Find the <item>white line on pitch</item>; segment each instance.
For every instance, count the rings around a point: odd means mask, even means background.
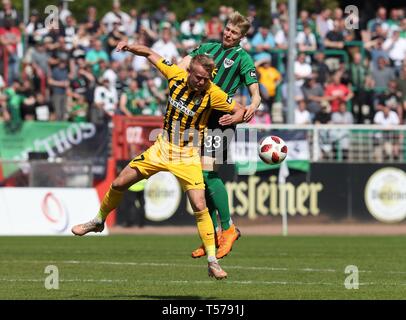
[[[131,266],[150,267],[180,267],[201,268],[201,265],[197,265],[174,263],[166,263],[144,262],[130,262],[108,261],[91,261],[69,260],[63,260],[59,261],[55,260],[42,261],[36,260],[2,260],[0,263],[33,263],[38,264],[48,263],[76,264],[82,264],[105,265]],[[331,272],[329,273],[341,272],[340,270],[328,268],[327,269],[313,268],[305,267],[307,268],[291,268],[281,267],[261,266],[263,267],[255,266],[225,266],[225,269],[255,270],[272,271],[289,271],[312,272]],[[359,273],[380,273],[382,272],[396,274],[406,274],[406,271],[384,271],[386,270],[379,271],[363,270],[359,270]]]

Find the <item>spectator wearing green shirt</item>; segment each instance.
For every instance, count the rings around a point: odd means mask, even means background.
[[[7,123],[6,122],[6,127],[8,131],[13,132],[18,131],[21,127],[22,123],[21,110],[21,106],[24,100],[24,96],[19,93],[21,86],[18,80],[14,80],[11,87],[7,88],[4,92],[6,96],[7,106],[7,111],[9,115],[9,119]]]
[[[69,117],[70,121],[77,123],[83,122],[87,122],[88,103],[87,102],[85,96],[81,95],[76,95],[76,100],[72,100],[70,104],[70,108]]]
[[[92,67],[93,74],[98,74],[99,68],[99,61],[102,60],[109,62],[109,56],[102,46],[102,42],[99,40],[95,40],[93,45],[93,49],[89,50],[86,55],[85,58],[86,62],[91,63]]]
[[[124,91],[121,96],[119,105],[120,109],[125,115],[130,116],[138,115],[142,114],[143,109],[147,103],[142,91],[140,89],[136,80],[131,80],[129,88]]]

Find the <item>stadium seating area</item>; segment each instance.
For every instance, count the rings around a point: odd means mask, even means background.
[[[96,7],[89,6],[85,20],[79,22],[67,8],[59,10],[59,22],[46,26],[39,10],[32,9],[27,25],[21,22],[21,12],[17,12],[9,0],[3,0],[0,12],[0,121],[6,121],[10,130],[17,130],[23,121],[64,121],[106,123],[115,113],[129,116],[144,115],[160,115],[165,111],[166,83],[142,57],[135,57],[127,52],[117,52],[113,49],[121,39],[148,45],[175,63],[203,41],[220,41],[227,15],[235,9],[222,5],[214,15],[198,8],[182,21],[164,3],[154,13],[134,8],[125,13],[117,1],[106,14],[100,13]],[[375,16],[361,16],[359,20],[345,14],[341,8],[323,9],[319,12],[298,11],[296,44],[298,53],[294,68],[296,77],[295,98],[297,105],[295,120],[296,124],[323,123],[403,124],[406,117],[406,12],[401,8],[378,7]],[[245,13],[252,22],[252,27],[240,45],[252,55],[257,67],[263,104],[251,123],[286,123],[286,65],[287,61],[288,17],[286,4],[280,3],[276,12],[269,17],[271,24],[262,22],[256,13],[260,8],[250,5]],[[236,96],[241,102],[247,103],[250,97],[244,88]]]

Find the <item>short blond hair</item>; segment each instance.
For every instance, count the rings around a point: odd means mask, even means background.
[[[191,66],[197,63],[198,64],[200,64],[208,73],[210,77],[210,79],[213,79],[214,71],[216,67],[214,60],[209,56],[205,54],[200,54],[198,55],[197,55],[191,59],[190,66]]]
[[[251,24],[248,19],[237,11],[235,11],[229,16],[228,23],[238,27],[240,30],[242,35],[245,36],[249,29],[251,25]]]

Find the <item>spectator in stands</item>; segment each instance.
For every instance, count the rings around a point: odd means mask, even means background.
[[[87,62],[92,65],[92,72],[97,75],[99,71],[99,64],[100,60],[103,60],[107,62],[109,61],[109,56],[107,52],[103,49],[102,42],[99,40],[93,40],[93,44],[92,49],[87,52],[85,58],[86,62]]]
[[[124,115],[131,116],[138,115],[142,114],[142,110],[146,105],[146,100],[142,93],[142,92],[139,88],[137,80],[131,80],[129,88],[125,90],[121,96],[119,106],[120,110]]]
[[[311,66],[306,61],[306,54],[304,53],[299,53],[297,59],[294,64],[294,72],[297,86],[300,87],[304,84],[305,80],[311,77],[312,71]]]
[[[389,56],[388,52],[383,49],[383,44],[385,40],[384,38],[379,36],[370,41],[364,42],[364,47],[370,51],[371,58],[372,62],[371,68],[377,68],[378,66],[378,60],[381,56],[389,61]]]
[[[168,12],[168,6],[166,2],[165,1],[161,1],[159,5],[159,8],[153,13],[152,18],[155,24],[158,25],[159,25],[161,21],[166,21]]]
[[[349,67],[349,81],[352,87],[354,94],[353,103],[353,107],[352,111],[356,121],[356,123],[364,123],[368,119],[372,117],[372,109],[371,107],[373,102],[372,95],[368,92],[372,87],[372,79],[369,73],[369,69],[367,68],[366,59],[362,60],[361,53],[357,52],[353,56],[353,60]]]
[[[249,122],[249,124],[271,124],[271,118],[269,110],[267,110],[266,106],[262,103],[260,103],[260,104],[255,112],[253,117]]]
[[[25,27],[25,33],[28,37],[28,44],[29,46],[33,46],[37,43],[36,42],[35,38],[39,36],[40,37],[41,37],[40,30],[44,29],[44,25],[42,22],[39,18],[39,14],[38,10],[34,9],[32,11],[27,24]]]
[[[324,45],[326,49],[336,49],[340,50],[344,48],[344,38],[343,31],[341,28],[340,22],[339,20],[335,20],[333,26],[334,24],[334,26],[333,30],[329,31],[326,35],[324,42]]]
[[[299,51],[316,51],[317,49],[317,42],[316,37],[308,23],[304,23],[303,26],[303,31],[299,31],[297,35],[296,41]]]
[[[19,16],[17,11],[13,6],[10,0],[3,0],[2,3],[2,10],[0,10],[0,27],[4,27],[6,19],[7,20],[12,20],[15,26],[19,25]]]
[[[75,59],[75,69],[71,70],[73,75],[70,80],[70,84],[68,94],[70,96],[77,99],[79,95],[84,95],[87,101],[88,102],[92,101],[94,88],[95,88],[96,80],[93,74],[92,74],[90,65],[87,64],[83,56],[80,56]]]
[[[324,86],[327,81],[328,78],[330,73],[330,69],[324,61],[325,60],[325,56],[324,52],[320,51],[319,51],[314,54],[314,60],[312,64],[312,71],[316,73],[317,75],[317,82],[322,86]]]
[[[131,19],[129,15],[125,12],[121,10],[121,5],[119,0],[113,0],[112,10],[105,14],[106,15],[102,18],[101,23],[104,24],[106,28],[108,33],[109,33],[113,30],[113,26],[114,22],[117,22],[122,25],[126,28],[130,29],[131,23]]]
[[[177,49],[175,44],[172,39],[171,26],[169,22],[165,22],[167,23],[164,25],[162,30],[160,39],[153,44],[152,49],[153,50],[160,53],[165,59],[173,63],[177,63],[180,59],[180,55]]]
[[[326,34],[334,28],[333,20],[329,17],[331,17],[331,11],[329,8],[325,8],[317,15],[316,22],[316,28],[317,32],[323,40],[325,38]]]
[[[7,111],[9,115],[9,119],[6,125],[6,129],[10,132],[14,132],[18,131],[21,127],[22,123],[21,110],[21,106],[25,97],[21,93],[20,95],[21,85],[18,80],[14,80],[11,86],[5,89],[4,94],[5,92],[6,99]]]
[[[34,94],[34,92],[30,92],[29,97],[25,99],[22,108],[22,113],[24,120],[47,121],[52,121],[56,120],[56,116],[52,105],[50,101],[46,101],[44,96],[42,93],[38,93]]]
[[[25,121],[31,121],[35,120],[35,105],[36,101],[34,92],[31,90],[29,90],[24,92],[24,98],[23,102],[21,106],[21,116],[24,122]]]
[[[130,79],[128,69],[127,70],[126,66],[120,66],[118,70],[118,76],[115,83],[115,87],[113,91],[115,90],[118,98],[118,100],[122,93],[128,89],[130,83]],[[110,82],[111,86],[112,88],[112,84]]]
[[[396,74],[399,74],[402,64],[406,57],[406,39],[400,37],[400,33],[399,29],[395,29],[397,30],[394,30],[392,36],[386,39],[382,46],[383,49],[388,52],[389,57],[393,63],[395,70]]]
[[[381,6],[377,9],[376,18],[370,20],[367,24],[367,29],[373,36],[376,35],[377,27],[380,26],[382,27],[385,33],[385,36],[388,30],[387,17],[387,12],[385,7]]]
[[[299,14],[299,16],[297,20],[297,24],[296,24],[298,35],[300,32],[304,32],[305,25],[310,27],[310,33],[312,33],[316,31],[316,27],[314,22],[309,16],[309,12],[306,10],[301,10]]]
[[[205,27],[205,31],[208,43],[209,42],[211,42],[216,41],[221,42],[222,38],[222,34],[224,25],[223,24],[218,16],[215,15],[210,18],[210,20],[206,23]]]
[[[94,119],[95,120],[91,122],[102,123],[106,123],[111,121],[111,117],[116,113],[118,101],[117,93],[113,90],[111,90],[109,80],[106,78],[101,78],[100,85],[96,87],[94,95],[94,105],[96,108],[93,115]]]
[[[311,117],[309,112],[306,107],[306,104],[304,99],[302,99],[298,101],[297,106],[295,109],[294,114],[294,123],[299,125],[310,124],[312,123]]]
[[[249,40],[252,40],[254,37],[259,31],[259,29],[262,24],[257,14],[256,6],[254,4],[250,4],[248,7],[247,18],[249,21],[251,26],[246,35]]]
[[[400,153],[400,138],[398,133],[389,131],[385,131],[383,132],[379,132],[375,134],[376,153],[375,155],[378,161],[382,159],[382,154],[384,160],[395,159],[399,159]],[[376,113],[374,117],[374,123],[380,125],[387,127],[395,127],[400,124],[400,120],[396,112],[392,110],[389,105],[382,105],[381,110]]]
[[[127,37],[125,33],[125,27],[118,22],[114,22],[112,31],[108,34],[107,39],[106,49],[107,53],[111,56],[116,53],[114,49],[120,41],[126,41]],[[119,59],[113,59],[116,60],[121,60]],[[126,54],[123,55],[126,56]]]
[[[266,58],[256,62],[255,65],[257,69],[259,82],[264,88],[266,92],[266,98],[264,94],[261,97],[263,102],[268,110],[272,115],[272,107],[275,100],[276,92],[277,88],[282,81],[282,76],[277,69],[272,66],[270,58]],[[259,91],[263,93],[263,90]]]
[[[339,159],[341,158],[347,161],[349,152],[350,144],[350,131],[347,129],[335,129],[331,131],[331,136],[333,144],[333,151],[336,157],[334,158]],[[352,113],[348,111],[345,103],[341,101],[338,112],[333,112],[331,118],[331,122],[334,124],[350,125],[354,123],[354,121]]]
[[[397,89],[397,82],[395,79],[391,80],[390,80],[388,84],[388,88],[382,93],[378,95],[377,99],[378,101],[376,110],[381,110],[380,106],[389,106],[392,111],[396,112],[400,121],[400,123],[403,118],[402,93]]]
[[[403,119],[400,120],[402,121],[400,122],[405,123],[406,115],[406,63],[404,62],[402,66],[402,70],[401,71],[400,76],[396,81],[397,85],[397,89],[401,94],[401,100]]]
[[[69,121],[76,122],[76,123],[83,122],[87,122],[88,104],[88,103],[85,96],[79,94],[77,95],[76,95],[74,100],[71,100],[69,107]]]
[[[73,39],[75,38],[77,31],[77,25],[76,21],[72,15],[70,15],[66,17],[66,24],[64,27],[65,46],[67,50],[72,50],[73,46]]]
[[[318,77],[318,73],[312,73],[311,77],[306,80],[302,88],[307,109],[309,111],[312,123],[315,117],[315,116],[321,109],[321,102],[325,101],[324,94],[324,90],[320,83],[317,82]]]
[[[150,46],[157,40],[158,36],[157,32],[157,28],[154,22],[151,18],[148,10],[144,9],[142,9],[137,20],[136,32],[140,35],[142,34],[145,38],[146,43],[149,47]]]
[[[374,82],[373,82],[375,90],[376,91],[381,91],[385,90],[388,86],[389,81],[394,79],[395,77],[395,73],[393,69],[389,66],[388,65],[388,61],[383,57],[379,57],[378,60],[378,68],[372,67],[371,75]]]
[[[51,97],[52,103],[55,109],[56,114],[56,118],[58,121],[62,121],[66,120],[65,115],[66,117],[67,91],[69,85],[68,72],[67,57],[60,57],[59,60],[58,65],[51,70],[48,81],[52,92]]]
[[[280,19],[281,29],[276,32],[275,36],[275,40],[276,48],[286,50],[288,47],[288,40],[289,22],[286,20]]]
[[[320,130],[319,133],[319,144],[323,159],[330,159],[332,156],[331,151],[332,153],[332,141],[330,133],[330,130]],[[325,124],[330,124],[331,122],[331,113],[327,105],[328,104],[323,103],[322,106],[321,110],[317,113],[315,117],[314,122],[316,125]]]
[[[271,58],[270,50],[275,47],[275,41],[273,36],[268,26],[264,24],[260,26],[258,31],[254,36],[251,42],[255,52],[254,58],[254,62],[255,61],[261,60],[267,58]]]
[[[342,83],[341,78],[341,73],[337,72],[332,76],[332,82],[326,86],[325,93],[326,100],[329,101],[331,108],[331,112],[335,112],[339,111],[339,107],[342,102],[346,103],[348,101],[352,99],[353,93],[351,89],[346,85]]]
[[[85,51],[85,53],[90,50],[90,35],[87,30],[85,24],[80,24],[82,25],[79,25],[78,29],[75,35],[72,40],[72,45],[74,49],[80,49]]]
[[[3,26],[4,27],[0,27],[0,43],[2,44],[3,50],[7,52],[8,60],[8,84],[11,84],[14,80],[18,78],[19,74],[19,66],[20,60],[19,55],[17,51],[17,47],[21,41],[21,33],[18,27],[16,27],[13,19],[8,18],[4,19]]]
[[[194,10],[189,16],[189,18],[181,23],[180,27],[181,37],[181,42],[184,50],[188,53],[196,47],[202,40],[204,35],[205,29],[196,19],[196,13]]]
[[[36,102],[34,106],[35,114],[35,120],[38,121],[54,121],[56,120],[56,116],[54,107],[51,102],[45,98],[44,94],[43,94],[39,92],[35,94]]]
[[[30,52],[32,54],[30,59],[32,63],[36,69],[39,69],[40,74],[46,77],[46,76],[49,72],[49,68],[48,61],[50,54],[47,50],[46,43],[46,41],[52,41],[51,38],[47,37],[44,39],[36,39],[35,48],[34,46]]]
[[[98,34],[99,32],[100,23],[98,19],[97,18],[97,8],[93,6],[89,6],[87,10],[87,13],[85,18],[83,21],[83,23],[85,27],[87,33],[91,35]]]
[[[324,41],[324,48],[334,50],[343,50],[345,45],[344,33],[342,27],[340,20],[334,20],[334,28],[326,34]],[[330,55],[326,61],[327,65],[329,66],[330,70],[336,71],[338,69],[338,65],[342,60],[342,56],[338,54]]]

